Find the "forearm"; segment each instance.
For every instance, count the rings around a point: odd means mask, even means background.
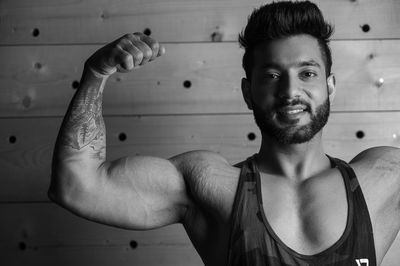
[[[53,155],[52,170],[52,180],[50,190],[51,193],[58,193],[68,188],[68,186],[75,187],[73,184],[74,178],[78,178],[78,175],[89,177],[95,174],[106,159],[106,134],[104,122],[102,115],[102,96],[106,80],[106,76],[97,75],[86,67],[85,67],[79,87],[72,100],[65,116],[58,135]]]
[[[59,148],[59,154],[66,158],[78,156],[84,156],[100,163],[105,160],[105,150],[106,142],[105,138],[106,134],[105,130],[104,121],[102,115],[102,96],[106,78],[95,74],[85,67],[80,86],[73,98],[66,114],[60,130],[56,147]]]

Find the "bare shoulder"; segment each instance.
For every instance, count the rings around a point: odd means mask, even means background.
[[[211,167],[222,166],[229,166],[228,162],[223,156],[218,153],[212,151],[204,150],[195,150],[183,153],[170,158],[169,160],[174,163],[177,168],[184,172],[189,172],[188,175],[192,171],[199,171],[201,172]]]
[[[223,156],[213,151],[201,150],[197,150],[184,153],[176,156],[169,159],[177,168],[182,174],[186,183],[188,192],[197,206],[208,209],[212,211],[218,212],[222,215],[229,215],[231,206],[235,195],[239,176],[240,174],[240,169],[231,165]]]
[[[350,163],[356,174],[371,212],[376,213],[384,209],[389,211],[386,213],[398,214],[398,208],[400,205],[400,149],[393,147],[383,146],[368,149],[357,155]]]
[[[218,153],[212,151],[204,150],[194,150],[174,156],[169,159],[181,172],[186,178],[191,179],[206,178],[213,177],[215,178],[220,177],[225,175],[223,174],[232,174],[237,173],[238,168],[230,164],[223,156]],[[195,181],[193,180],[186,180],[189,181]]]
[[[400,149],[395,147],[385,146],[380,146],[378,147],[374,147],[363,151],[356,156],[351,160],[350,164],[354,167],[360,172],[366,174],[375,172],[384,173],[390,174],[391,173],[400,175]]]

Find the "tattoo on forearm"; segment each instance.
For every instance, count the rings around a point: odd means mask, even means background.
[[[86,88],[81,88],[74,97],[71,105],[65,118],[64,124],[62,128],[60,138],[62,145],[69,146],[75,149],[80,150],[85,147],[91,147],[94,152],[92,156],[97,159],[105,159],[105,127],[102,115],[102,84],[93,84]]]

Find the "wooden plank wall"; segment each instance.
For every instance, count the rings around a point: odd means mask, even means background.
[[[245,74],[240,66],[242,53],[236,41],[238,32],[243,28],[252,9],[268,1],[246,0],[115,0],[49,1],[0,0],[0,214],[0,262],[6,265],[203,265],[180,225],[147,232],[135,232],[112,228],[84,220],[49,202],[46,193],[49,182],[51,155],[58,128],[81,74],[83,61],[100,46],[126,33],[145,30],[160,41],[166,44],[167,54],[158,61],[127,75],[115,75],[110,79],[105,93],[104,110],[107,127],[108,157],[112,159],[129,154],[145,154],[167,158],[175,154],[195,149],[209,149],[221,153],[233,164],[256,152],[260,143],[260,134],[242,99],[239,79]],[[331,117],[324,134],[325,147],[328,153],[348,160],[363,149],[377,145],[400,146],[400,0],[320,0],[316,2],[336,28],[332,47],[338,90]],[[400,239],[396,242],[382,265],[398,266],[400,245]]]

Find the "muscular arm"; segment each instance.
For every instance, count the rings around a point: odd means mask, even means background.
[[[375,147],[366,150],[357,155],[350,163],[355,171],[366,201],[372,222],[377,259],[378,263],[380,263],[393,242],[400,229],[400,149],[393,147]]]
[[[102,96],[107,77],[116,71],[116,66],[120,65],[127,72],[136,66],[143,64],[162,54],[152,41],[143,36],[128,35],[104,47],[94,54],[86,63],[80,85],[70,104],[64,119],[57,139],[53,157],[51,185],[49,191],[49,197],[64,207],[81,216],[91,220],[119,227],[134,229],[148,229],[181,221],[190,202],[186,192],[184,177],[180,168],[182,164],[183,156],[178,156],[168,160],[146,156],[126,157],[110,162],[106,161],[106,133],[102,113]]]

